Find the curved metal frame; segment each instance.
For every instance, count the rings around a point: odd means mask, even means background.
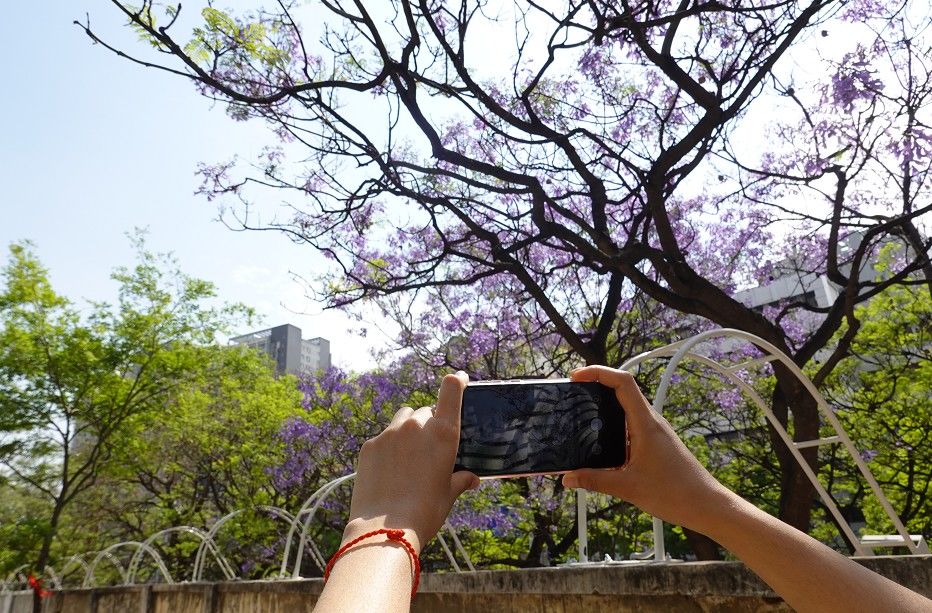
[[[96,554],[96,551],[73,555],[66,559],[60,568],[56,575],[57,589],[62,589],[64,585],[64,579],[67,575],[66,571],[73,562],[77,561],[84,570],[84,577],[81,581],[82,585],[86,578],[90,567],[84,558],[89,555]],[[50,566],[49,570],[54,570]]]
[[[313,540],[309,538],[307,533],[318,509],[322,503],[337,486],[354,478],[357,474],[354,472],[347,475],[333,479],[316,490],[305,502],[294,517],[287,538],[280,571],[280,577],[284,578],[288,575],[287,567],[290,551],[290,546],[300,519],[302,515],[307,514],[308,516],[301,529],[295,563],[291,578],[296,579],[300,577],[300,568],[306,542],[310,542],[312,554],[315,563],[322,572],[325,568],[326,562]]]
[[[23,564],[11,571],[2,583],[2,589],[0,589],[0,593],[15,591],[10,589],[10,584],[21,583],[23,584],[24,588],[28,585],[27,577],[20,572],[29,568],[29,564]]]
[[[309,543],[315,563],[322,572],[326,568],[326,562],[313,541],[309,536],[308,532],[318,509],[337,487],[355,478],[356,472],[334,479],[322,486],[309,497],[295,516],[287,538],[285,551],[283,556],[280,577],[287,577],[287,568],[290,552],[290,544],[302,516],[307,514],[307,518],[303,522],[294,565],[291,575],[292,580],[300,578],[300,568],[304,552],[305,543]],[[475,571],[472,561],[451,525],[445,522],[444,526],[450,534],[457,552],[461,555],[470,571]],[[442,534],[438,531],[437,538],[449,561],[456,572],[462,572],[453,553],[443,538]]]
[[[127,575],[118,559],[111,552],[122,547],[134,547],[144,549],[154,560],[159,570],[163,574],[166,583],[171,584],[174,582],[166,566],[157,551],[148,544],[137,541],[124,541],[110,546],[98,553],[90,564],[81,588],[93,587],[94,574],[97,566],[101,560],[105,557],[114,562],[124,581],[124,585],[129,584]]]
[[[251,507],[234,510],[216,521],[206,533],[196,554],[192,576],[192,581],[201,581],[206,562],[206,547],[210,549],[213,554],[225,577],[229,580],[235,579],[237,575],[227,559],[219,551],[214,538],[221,527],[236,516],[248,510],[263,510],[274,514],[276,518],[292,523],[294,519],[290,513],[280,507],[268,505],[258,505]]]
[[[873,548],[857,537],[812,469],[800,453],[799,449],[833,443],[841,443],[852,458],[897,531],[899,538],[884,540],[885,546],[906,546],[913,555],[928,553],[928,547],[923,541],[915,542],[889,503],[873,475],[832,410],[811,381],[790,358],[773,345],[754,335],[735,329],[718,329],[701,333],[687,339],[632,357],[620,367],[625,370],[636,368],[644,361],[655,358],[672,356],[662,375],[652,407],[661,415],[674,372],[683,359],[688,358],[712,369],[734,384],[752,400],[781,438],[820,496],[839,527],[855,548],[855,555],[873,555]],[[775,361],[779,361],[796,376],[817,403],[817,408],[821,415],[836,432],[836,436],[795,442],[754,388],[736,374],[742,370]],[[726,366],[711,358],[692,352],[694,347],[709,340],[729,338],[742,340],[755,346],[764,353],[764,357],[751,359],[731,366]],[[666,559],[662,520],[654,517],[654,562]],[[579,525],[580,559],[585,560],[586,522],[581,518]],[[578,503],[585,509],[585,492],[578,492]]]
[[[60,589],[61,585],[61,581],[53,567],[47,565],[44,570],[44,572],[48,577],[51,585],[49,586],[55,589]]]
[[[198,551],[207,543],[228,580],[235,579],[235,573],[231,572],[225,572],[230,568],[228,563],[219,554],[214,544],[208,541],[207,533],[200,529],[192,526],[185,525],[172,527],[158,531],[147,538],[142,544],[147,548],[155,549],[152,546],[157,539],[165,535],[178,532],[186,533],[196,536],[201,542]],[[139,570],[139,565],[142,559],[144,548],[138,548],[129,562],[127,576],[129,584],[134,584],[136,579],[136,575]],[[192,572],[192,580],[194,580]]]

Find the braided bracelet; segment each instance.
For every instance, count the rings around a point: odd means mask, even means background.
[[[403,530],[397,529],[378,529],[364,534],[352,540],[344,545],[332,556],[327,565],[324,574],[325,583],[329,577],[332,568],[336,561],[349,549],[365,539],[382,534],[385,534],[389,541],[396,542],[403,546],[412,559],[413,569],[413,585],[411,595],[412,599],[417,591],[419,585],[420,571],[420,561],[417,553],[409,541],[405,538]]]

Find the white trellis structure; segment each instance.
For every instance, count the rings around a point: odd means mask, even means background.
[[[309,549],[313,560],[322,572],[326,566],[326,560],[310,536],[309,531],[318,510],[322,505],[339,486],[352,480],[356,476],[356,472],[334,479],[322,486],[308,498],[294,517],[287,537],[279,576],[284,579],[289,577],[288,567],[291,543],[300,528],[298,546],[293,567],[289,578],[296,579],[300,578],[300,569],[303,559],[305,548]],[[471,560],[454,529],[446,522],[442,528],[447,530],[454,543],[454,546],[465,562],[470,572],[476,571]],[[436,536],[447,558],[455,572],[463,572],[445,539],[442,530]]]
[[[122,580],[124,585],[133,584],[130,575],[113,552],[119,549],[130,548],[136,549],[132,561],[136,561],[136,555],[141,551],[149,555],[168,584],[174,583],[173,579],[157,550],[151,546],[150,541],[145,542],[133,541],[126,541],[114,544],[99,552],[89,564],[82,584],[82,588],[94,587],[95,572],[101,561],[105,559],[109,560],[117,570]]]
[[[254,507],[239,509],[232,511],[215,522],[201,540],[201,544],[196,553],[192,575],[192,581],[201,581],[207,560],[207,552],[211,553],[227,580],[232,580],[236,578],[236,573],[230,564],[217,548],[215,538],[220,529],[228,522],[237,516],[249,510],[265,511],[275,518],[285,521],[291,524],[295,518],[288,512],[280,507],[268,505],[258,505]]]
[[[179,533],[193,536],[200,541],[192,567],[190,581],[201,581],[208,562],[211,556],[226,580],[235,580],[239,578],[235,570],[217,546],[216,537],[221,528],[237,516],[249,510],[265,511],[274,518],[286,522],[289,526],[281,564],[280,579],[300,578],[300,569],[305,551],[309,552],[315,564],[322,572],[326,565],[326,559],[310,536],[310,530],[318,510],[337,488],[355,477],[354,473],[331,480],[321,487],[305,501],[298,513],[294,515],[279,507],[263,505],[235,510],[219,519],[206,531],[192,526],[176,526],[158,531],[142,541],[125,541],[113,544],[103,550],[74,555],[66,559],[58,570],[47,566],[45,571],[54,589],[61,589],[69,570],[77,566],[84,572],[80,584],[82,588],[95,587],[96,573],[100,564],[106,561],[116,569],[122,585],[137,584],[139,571],[145,557],[150,558],[166,584],[176,583],[155,546],[156,541],[170,534]],[[29,565],[24,565],[12,571],[0,585],[0,594],[13,593],[15,586],[24,587],[26,583],[25,571]],[[475,569],[456,532],[448,523],[443,526],[453,540],[454,546],[470,572]],[[454,571],[459,573],[463,570],[442,533],[438,533],[437,538]],[[129,562],[125,566],[115,551],[133,549]],[[297,543],[293,569],[288,567],[294,539]]]
[[[849,542],[853,544],[856,556],[873,556],[875,548],[890,547],[906,547],[912,555],[930,554],[929,547],[921,535],[910,535],[884,494],[869,468],[852,442],[835,414],[810,380],[791,359],[770,343],[754,335],[735,329],[719,329],[701,333],[687,339],[635,356],[622,364],[621,370],[635,370],[646,361],[659,358],[669,358],[651,407],[661,415],[674,372],[684,359],[696,362],[721,375],[740,389],[761,411],[787,447],[798,464],[807,476]],[[896,535],[856,535],[812,469],[800,453],[800,449],[840,443],[851,457],[896,530]],[[820,416],[835,432],[833,436],[795,442],[755,389],[738,375],[740,371],[778,361],[793,373],[816,401]],[[749,343],[762,352],[764,356],[731,365],[726,365],[697,351],[697,346],[712,340]],[[586,492],[578,489],[577,494],[579,560],[584,563],[588,559],[587,542]],[[653,518],[653,561],[662,561],[666,559],[662,520]]]
[[[811,482],[847,540],[854,545],[855,555],[870,556],[877,548],[906,547],[912,555],[929,554],[929,546],[921,535],[910,535],[890,504],[870,470],[828,404],[805,374],[784,354],[771,344],[753,335],[735,329],[719,329],[698,334],[692,337],[631,358],[620,367],[625,370],[635,370],[646,361],[661,358],[669,358],[652,405],[653,410],[662,413],[674,372],[684,360],[695,362],[722,376],[746,395],[761,411]],[[228,581],[238,579],[235,570],[217,546],[215,538],[224,524],[248,509],[238,509],[217,520],[208,530],[187,526],[172,527],[155,533],[144,541],[128,541],[114,544],[102,550],[71,556],[57,570],[48,566],[45,570],[54,588],[61,588],[70,568],[77,566],[84,571],[82,587],[93,587],[97,568],[104,560],[113,565],[125,585],[135,583],[143,557],[149,556],[166,583],[175,582],[154,545],[156,540],[170,533],[186,533],[200,540],[190,579],[200,582],[210,555]],[[799,450],[834,443],[842,445],[853,460],[894,527],[896,535],[856,535],[841,513]],[[742,371],[778,361],[794,374],[815,400],[823,423],[834,430],[834,435],[807,441],[794,441],[756,390],[738,374]],[[356,475],[352,473],[332,480],[315,491],[294,515],[278,507],[264,506],[253,507],[289,524],[278,579],[298,579],[305,552],[309,554],[314,564],[322,571],[326,565],[326,558],[309,534],[320,508],[338,487],[351,481]],[[763,356],[734,364],[725,364],[697,350],[701,344],[718,340],[729,346],[746,343],[757,348]],[[462,558],[468,571],[475,569],[455,530],[447,523],[436,536],[454,572],[463,572],[454,551]],[[587,492],[577,489],[579,562],[587,563]],[[664,561],[666,557],[662,520],[653,520],[653,550],[642,554],[631,555],[635,560]],[[0,585],[0,594],[10,595],[17,586],[26,586],[25,566],[13,571]],[[126,568],[114,552],[120,549],[135,549]],[[453,541],[452,550],[444,535],[444,530]]]

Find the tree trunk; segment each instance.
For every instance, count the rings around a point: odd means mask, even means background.
[[[57,525],[59,521],[63,506],[63,504],[60,497],[55,502],[47,531],[43,538],[43,542],[36,563],[34,571],[35,576],[40,579],[45,577],[45,569],[49,562],[51,545],[57,532]],[[35,590],[33,598],[33,613],[41,613],[42,607],[42,601],[39,595],[39,591]]]
[[[775,430],[771,427],[769,432],[781,469],[781,486],[779,519],[804,532],[809,531],[815,488]],[[805,441],[819,438],[819,412],[815,400],[794,375],[784,368],[776,367],[777,385],[772,400],[773,413],[786,429],[789,423],[789,414],[792,413],[793,441]],[[799,451],[811,469],[818,474],[818,447],[809,447]]]
[[[702,561],[713,560],[722,560],[723,558],[718,543],[704,535],[693,531],[684,527],[683,531],[689,545],[697,559]]]

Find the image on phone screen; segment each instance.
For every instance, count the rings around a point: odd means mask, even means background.
[[[583,467],[608,468],[624,465],[626,457],[626,442],[624,413],[612,389],[597,383],[555,382],[542,380],[516,383],[470,384],[464,390],[462,407],[460,440],[455,470],[469,470],[481,477],[494,477],[563,472]]]

